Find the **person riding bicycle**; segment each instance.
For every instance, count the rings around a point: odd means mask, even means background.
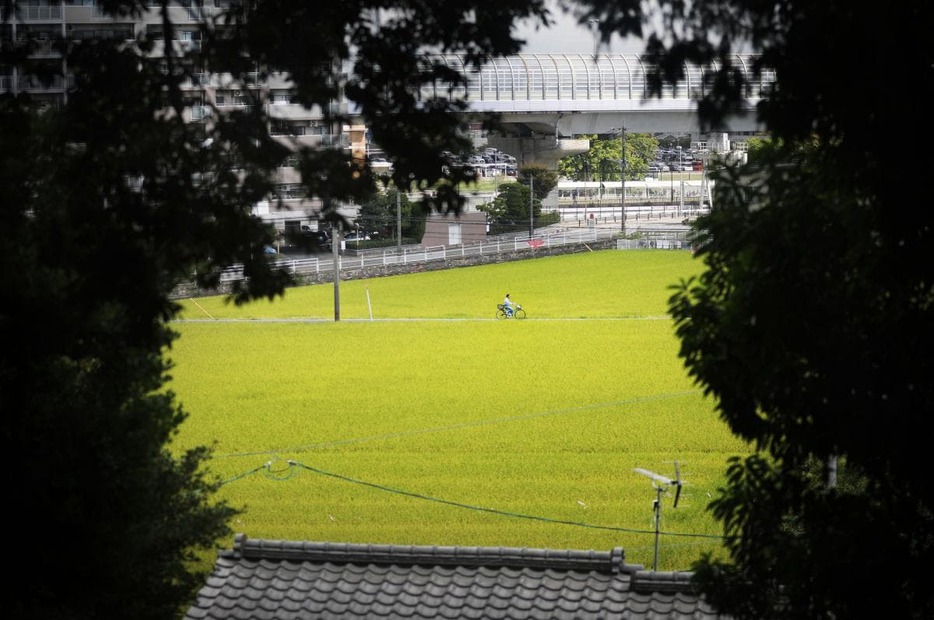
[[[510,298],[510,296],[507,292],[503,304],[503,309],[505,312],[507,317],[513,316],[515,309],[515,305]]]

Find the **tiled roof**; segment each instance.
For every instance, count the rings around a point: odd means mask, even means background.
[[[222,551],[209,579],[186,614],[186,620],[352,619],[549,619],[689,619],[699,620],[721,618],[692,588],[691,573],[645,571],[641,565],[626,564],[620,547],[607,552],[493,547],[408,546],[253,540],[238,534],[233,550]]]

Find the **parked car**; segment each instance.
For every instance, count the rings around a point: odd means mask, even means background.
[[[310,250],[314,249],[323,250],[327,250],[331,249],[331,235],[325,230],[312,230],[310,226],[302,226],[301,231],[302,237],[305,241],[306,249]]]
[[[318,231],[314,234],[314,238],[319,248],[330,250],[332,245],[331,237],[329,233],[325,231]]]

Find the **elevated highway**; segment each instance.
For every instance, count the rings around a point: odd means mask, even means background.
[[[488,138],[490,144],[517,157],[522,162],[552,162],[564,156],[586,151],[590,144],[576,136],[588,134],[618,134],[621,127],[630,132],[690,134],[693,140],[708,139],[698,120],[696,100],[705,92],[704,75],[718,66],[685,65],[685,79],[672,86],[666,86],[659,97],[649,97],[649,75],[655,67],[647,65],[638,54],[525,54],[491,59],[479,71],[466,66],[462,57],[455,55],[435,56],[468,76],[468,84],[457,93],[469,103],[471,113],[499,113],[505,124],[503,135]],[[763,130],[755,116],[755,106],[775,80],[774,74],[767,73],[754,80],[751,66],[754,55],[736,54],[732,60],[749,84],[744,112],[730,119],[721,133],[748,135]],[[422,96],[429,97],[434,93],[426,88]]]

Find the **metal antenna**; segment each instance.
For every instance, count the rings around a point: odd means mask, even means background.
[[[658,563],[659,547],[661,502],[661,495],[671,486],[675,486],[675,497],[673,503],[673,507],[677,508],[682,486],[679,464],[676,460],[674,463],[675,473],[675,479],[673,480],[667,477],[645,469],[639,468],[634,468],[634,472],[641,474],[653,480],[653,486],[656,491],[656,498],[653,503],[655,535],[653,570],[657,570]]]
[[[677,507],[682,488],[679,465],[678,461],[674,461],[675,475],[676,476],[674,484],[676,485],[675,497],[673,503],[673,507],[676,508]]]

